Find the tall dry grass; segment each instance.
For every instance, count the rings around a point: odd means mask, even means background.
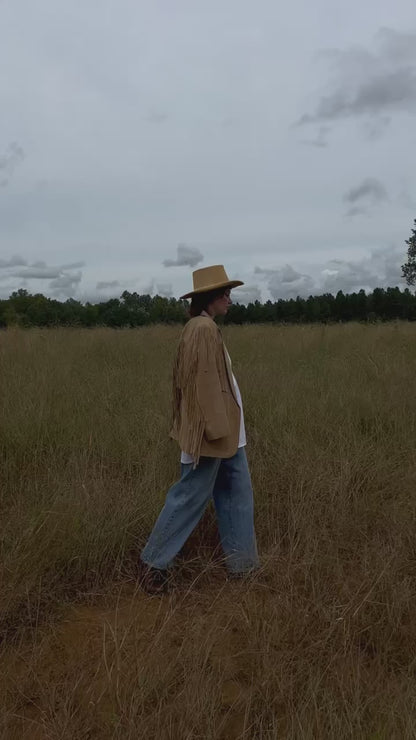
[[[230,585],[211,557],[216,542],[214,517],[210,512],[187,548],[187,558],[194,559],[172,595],[154,600],[136,589],[133,564],[163,502],[167,488],[178,476],[178,449],[169,438],[170,368],[179,328],[160,327],[129,331],[94,330],[8,331],[0,336],[1,558],[2,665],[0,731],[5,738],[373,738],[416,737],[416,342],[416,327],[406,324],[367,326],[349,325],[332,327],[231,327],[223,330],[243,396],[251,468],[256,500],[256,525],[263,567],[261,580]]]

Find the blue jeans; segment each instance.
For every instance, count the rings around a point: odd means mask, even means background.
[[[215,506],[220,537],[228,570],[232,573],[244,573],[259,566],[253,516],[253,493],[246,455],[245,448],[241,447],[233,457],[225,459],[205,457],[201,457],[198,465],[194,470],[192,464],[181,464],[181,477],[168,491],[165,503],[141,556],[142,561],[151,566],[160,569],[165,569],[173,564],[174,559],[200,520],[208,503],[212,496]]]

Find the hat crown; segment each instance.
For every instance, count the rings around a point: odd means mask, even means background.
[[[213,285],[226,283],[230,281],[223,265],[213,265],[203,268],[201,268],[193,272],[193,290],[201,291],[205,287],[209,287]]]
[[[230,280],[223,265],[212,265],[207,267],[196,270],[192,273],[193,277],[193,290],[180,297],[181,299],[188,298],[201,293],[223,288],[232,288],[245,284],[239,280]]]

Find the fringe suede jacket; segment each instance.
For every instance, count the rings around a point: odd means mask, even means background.
[[[220,330],[212,318],[201,315],[188,320],[181,334],[175,358],[173,372],[173,423],[170,436],[178,441],[182,451],[194,456],[194,468],[198,465],[200,456],[230,458],[237,452],[240,426],[240,408],[236,398],[231,368],[223,342]]]

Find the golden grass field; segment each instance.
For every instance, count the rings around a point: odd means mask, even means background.
[[[219,560],[214,514],[210,510],[184,549],[171,595],[150,598],[136,587],[135,562],[179,468],[178,448],[169,438],[171,365],[180,327],[148,327],[138,330],[10,330],[0,333],[1,559],[0,737],[9,740],[171,739],[178,740],[301,738],[391,739],[416,738],[416,325],[399,323],[382,325],[227,327],[223,331],[243,397],[256,509],[256,527],[263,569],[257,581],[229,583]]]

